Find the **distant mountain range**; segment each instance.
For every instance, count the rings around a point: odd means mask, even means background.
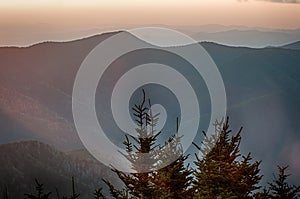
[[[35,178],[44,185],[45,192],[51,191],[53,197],[56,196],[56,187],[60,196],[70,196],[72,192],[72,175],[75,179],[75,184],[77,192],[81,194],[82,198],[91,198],[94,191],[97,188],[103,187],[105,192],[108,193],[107,188],[103,183],[102,178],[111,180],[110,181],[118,184],[116,177],[109,168],[103,165],[94,159],[84,150],[70,151],[66,153],[61,152],[46,144],[35,141],[27,141],[1,145],[0,148],[0,187],[2,190],[6,187],[10,198],[23,198],[25,193],[35,193]]]
[[[275,31],[267,30],[269,31],[253,30],[244,30],[232,29],[234,30],[229,30],[218,32],[199,32],[191,35],[191,37],[198,41],[208,41],[226,45],[235,46],[240,46],[257,48],[261,48],[269,46],[280,46],[297,41],[299,40],[300,32],[299,30],[289,31]]]
[[[282,46],[280,47],[282,48],[294,50],[300,50],[300,41],[298,41],[296,42]]]
[[[69,162],[70,155],[56,151],[71,151],[83,148],[73,124],[71,99],[73,85],[76,73],[87,54],[98,44],[115,33],[107,33],[87,38],[68,42],[46,42],[24,48],[12,47],[0,47],[0,127],[1,135],[0,139],[2,155],[0,163],[6,165],[0,173],[9,185],[26,179],[26,185],[40,172],[32,173],[30,171],[38,171],[54,177],[48,180],[46,176],[41,176],[41,180],[52,182],[56,180],[64,187],[69,183],[72,175],[87,179],[92,178],[93,171],[85,177],[80,177],[82,171],[71,170],[58,172],[65,159]],[[256,159],[263,160],[262,167],[266,180],[271,178],[277,164],[287,164],[291,165],[292,180],[299,183],[300,175],[299,151],[300,135],[298,128],[300,116],[300,51],[296,50],[300,42],[279,47],[271,47],[258,49],[242,47],[232,47],[209,42],[201,42],[202,46],[206,49],[213,59],[221,72],[225,84],[228,100],[228,110],[233,130],[244,125],[242,152],[251,151]],[[14,144],[6,144],[23,140],[36,140],[50,145],[55,148],[36,142],[29,142]],[[11,181],[9,177],[14,176],[17,171],[24,178]],[[77,151],[75,154],[85,158],[89,156]],[[40,150],[44,155],[37,157],[35,153]],[[28,167],[17,168],[25,162]],[[82,164],[82,161],[69,163],[68,164]],[[106,176],[101,172],[95,176]],[[29,169],[31,163],[35,169]],[[42,157],[53,157],[46,160]],[[86,189],[91,189],[90,184]],[[143,59],[144,55],[138,58]]]
[[[160,24],[151,24],[150,27],[164,27],[180,31],[190,36],[200,42],[204,41],[213,42],[221,44],[233,46],[256,47],[279,46],[294,42],[299,40],[300,28],[296,29],[277,29],[257,27],[252,27],[233,25],[228,25],[212,24],[188,26],[176,26]],[[111,32],[115,30],[126,30],[139,27],[145,27],[142,25],[114,25],[88,28],[84,29],[82,26],[80,29],[75,27],[55,26],[45,23],[32,24],[28,22],[28,24],[21,26],[20,25],[0,24],[0,46],[26,46],[43,41],[60,41],[73,40],[77,38],[81,38],[100,33]]]
[[[0,89],[1,93],[0,100],[1,111],[0,114],[0,125],[2,130],[0,142],[4,143],[22,140],[28,140],[37,139],[55,146],[64,150],[75,149],[82,146],[74,127],[71,109],[71,99],[73,83],[77,71],[81,63],[90,50],[96,45],[113,34],[106,34],[93,37],[87,39],[64,43],[52,43],[52,42],[35,45],[28,48],[18,48],[12,47],[4,48],[0,48],[1,65],[0,82]]]

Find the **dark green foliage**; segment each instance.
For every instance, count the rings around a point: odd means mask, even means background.
[[[36,187],[36,195],[32,194],[24,194],[25,198],[26,199],[49,199],[49,197],[51,193],[52,192],[49,192],[45,194],[44,193],[44,187],[43,187],[44,185],[39,183],[37,179],[35,179]]]
[[[197,168],[194,173],[195,177],[193,188],[195,192],[196,198],[207,198],[207,199],[220,197],[223,198],[250,198],[253,191],[259,188],[258,184],[262,176],[259,175],[259,168],[260,162],[249,163],[252,159],[250,154],[241,157],[241,160],[237,159],[241,156],[239,149],[241,138],[241,134],[242,127],[237,134],[230,137],[231,130],[229,130],[228,117],[225,122],[216,122],[216,134],[209,138],[206,136],[202,148],[195,144],[195,146],[203,153],[203,158],[197,158],[195,164]]]
[[[272,183],[269,183],[270,188],[270,192],[269,197],[272,199],[295,199],[299,197],[300,197],[300,186],[290,185],[287,182],[288,175],[289,176],[291,175],[287,174],[286,173],[286,169],[289,167],[287,166],[282,167],[278,166],[278,169],[279,173],[277,179],[274,175],[274,179]]]

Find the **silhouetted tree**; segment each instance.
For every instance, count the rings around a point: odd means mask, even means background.
[[[197,155],[197,161],[195,161],[196,169],[194,174],[195,178],[193,185],[196,198],[203,198],[207,199],[214,198],[224,198],[228,199],[235,198],[251,198],[252,191],[259,188],[258,183],[262,176],[259,175],[259,168],[260,162],[249,163],[252,159],[250,154],[241,157],[241,160],[237,159],[241,156],[239,149],[241,138],[242,127],[237,134],[230,137],[231,130],[229,130],[228,117],[224,123],[223,121],[215,123],[216,134],[208,138],[204,132],[205,137],[202,148],[195,144],[195,145],[202,153],[204,157],[200,159]]]
[[[146,100],[145,92],[143,89],[143,98],[141,103],[135,105],[132,109],[138,126],[136,130],[138,137],[134,137],[126,134],[124,143],[127,154],[124,154],[126,158],[130,161],[133,169],[137,173],[126,173],[113,169],[125,186],[124,188],[120,190],[115,188],[111,183],[105,180],[103,181],[109,186],[111,196],[115,198],[147,198],[186,198],[191,179],[189,170],[185,168],[184,163],[187,157],[182,155],[182,149],[179,142],[180,138],[176,135],[172,136],[163,146],[156,144],[157,137],[162,132],[156,132],[155,127],[158,121],[159,114],[153,115],[151,108],[151,103],[150,99]],[[175,162],[159,170],[156,168],[159,168],[172,158]],[[148,154],[146,160],[143,156],[144,154]]]
[[[299,192],[300,194],[300,186],[290,185],[288,184],[287,179],[290,174],[286,174],[286,169],[289,167],[287,166],[282,167],[278,166],[278,177],[274,176],[274,178],[273,183],[269,183],[270,188],[270,192],[269,197],[272,199],[295,199],[299,197],[300,197]]]
[[[49,199],[49,197],[51,193],[52,192],[49,192],[45,194],[44,195],[44,190],[43,186],[45,185],[39,183],[37,179],[35,179],[36,187],[36,193],[37,191],[36,195],[32,194],[24,194],[25,198],[30,199]]]
[[[126,140],[122,143],[125,145],[127,154],[124,154],[131,163],[132,169],[136,171],[136,173],[128,174],[118,170],[113,168],[113,170],[118,176],[126,187],[122,190],[118,190],[114,188],[114,186],[107,181],[103,181],[109,186],[111,195],[115,198],[127,198],[131,197],[142,198],[151,198],[155,190],[153,185],[151,182],[153,177],[152,172],[144,172],[154,168],[156,154],[154,148],[152,148],[155,142],[158,135],[154,135],[154,132],[149,131],[149,127],[154,125],[150,119],[149,113],[148,112],[150,107],[146,105],[145,91],[143,89],[143,99],[140,105],[136,105],[132,108],[134,112],[135,119],[137,123],[138,127],[135,129],[138,134],[138,138],[128,135],[125,136]],[[148,154],[148,157],[145,163],[144,154]],[[132,139],[136,143],[132,145]]]

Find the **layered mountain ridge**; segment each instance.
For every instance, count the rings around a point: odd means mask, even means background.
[[[276,168],[276,164],[289,164],[294,182],[300,179],[299,149],[300,137],[298,126],[300,115],[300,50],[277,47],[259,49],[240,47],[231,47],[202,41],[203,46],[214,60],[223,78],[227,94],[228,108],[228,114],[232,121],[232,128],[236,129],[240,126],[244,126],[242,149],[245,152],[251,151],[258,160],[263,160],[262,168],[266,178],[272,177],[272,173]],[[102,41],[117,33],[108,33],[79,40],[67,42],[47,42],[24,48],[8,47],[0,47],[0,127],[1,133],[0,142],[13,157],[1,156],[12,159],[8,161],[3,159],[4,163],[9,162],[14,163],[14,152],[19,151],[17,155],[21,157],[18,145],[7,145],[5,143],[28,140],[36,140],[50,145],[59,151],[71,151],[84,148],[74,127],[72,115],[72,92],[74,80],[81,63],[90,51]],[[65,155],[58,155],[61,153],[55,153],[59,159],[64,159]],[[49,168],[47,163],[41,163],[41,168]],[[77,176],[69,172],[66,178],[68,182],[71,175]],[[19,173],[20,169],[11,169],[11,172]],[[18,168],[10,165],[2,174],[11,168]],[[16,165],[21,164],[15,161]]]

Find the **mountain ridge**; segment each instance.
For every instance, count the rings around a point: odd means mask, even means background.
[[[119,182],[110,169],[97,161],[83,156],[79,159],[72,156],[72,153],[67,154],[57,150],[54,147],[47,144],[36,141],[23,141],[0,145],[0,164],[2,165],[0,169],[0,187],[7,187],[10,198],[22,198],[24,193],[29,193],[33,192],[34,180],[35,179],[44,184],[47,191],[51,191],[54,195],[56,187],[61,195],[71,195],[71,179],[74,175],[77,190],[83,198],[90,198],[95,188],[103,187],[106,194],[108,194],[107,188],[102,181],[102,178],[108,179],[115,183],[117,186]]]
[[[281,48],[293,50],[300,50],[300,40],[298,41],[291,43],[281,46]]]
[[[255,157],[263,160],[262,166],[268,179],[272,174],[272,167],[277,164],[285,163],[291,165],[292,177],[296,182],[300,177],[300,169],[291,155],[298,142],[300,136],[297,129],[300,116],[300,96],[299,92],[300,86],[300,52],[296,50],[283,49],[278,47],[257,49],[241,47],[230,47],[209,42],[202,42],[203,46],[215,62],[223,78],[227,95],[228,115],[232,117],[232,125],[233,129],[243,126],[245,130],[243,146],[242,150],[246,152],[251,151]],[[78,69],[88,53],[98,44],[114,33],[65,43],[51,43],[39,44],[29,48],[15,49],[0,48],[0,81],[1,85],[0,108],[1,143],[32,139],[47,143],[63,151],[84,148],[78,136],[73,123],[71,99],[74,80]],[[72,126],[73,131],[65,131],[63,126],[68,125]],[[122,67],[131,63],[129,61],[115,67]],[[35,114],[39,115],[33,120],[29,120]],[[138,59],[145,59],[144,55]],[[9,89],[12,94],[7,94]],[[13,110],[18,107],[18,111]],[[269,158],[266,154],[271,154]],[[40,112],[36,112],[37,108]]]
[[[34,43],[40,43],[40,41],[50,41],[48,40],[56,41],[73,40],[77,38],[81,38],[100,33],[122,30],[126,30],[135,28],[144,27],[142,24],[138,25],[131,25],[125,24],[121,26],[115,25],[90,28],[79,29],[77,28],[73,29],[62,27],[58,27],[54,30],[51,24],[44,24],[39,23],[35,24],[27,24],[23,27],[14,26],[0,25],[0,46],[26,46],[30,45]],[[267,32],[279,32],[296,34],[300,32],[300,28],[290,28],[286,29],[262,27],[253,27],[234,25],[207,24],[197,25],[188,25],[182,26],[159,24],[151,24],[147,26],[156,27],[162,27],[176,30],[184,33],[190,36],[194,35],[198,32],[211,33],[226,31],[235,29],[238,30],[257,30]],[[37,32],[33,32],[30,30],[38,28],[40,30]],[[267,45],[273,45],[273,43],[268,43]],[[22,37],[18,36],[22,32]]]

